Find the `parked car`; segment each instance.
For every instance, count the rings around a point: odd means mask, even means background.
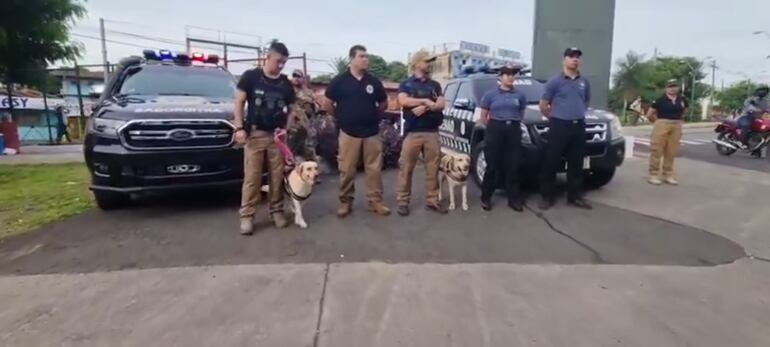
[[[445,119],[440,128],[440,136],[443,148],[458,152],[469,154],[472,160],[472,175],[477,184],[481,185],[486,167],[484,152],[485,126],[479,121],[480,113],[479,103],[484,93],[498,87],[498,76],[493,73],[477,73],[464,77],[452,79],[446,83],[445,96],[447,107],[444,111]],[[618,117],[609,112],[590,108],[586,116],[586,157],[584,164],[586,184],[591,187],[599,187],[605,185],[611,181],[618,166],[622,165],[625,155],[625,142]],[[523,152],[522,177],[524,184],[536,185],[544,155],[544,148],[548,140],[549,122],[540,111],[537,105],[544,91],[544,82],[523,75],[515,81],[515,88],[526,96],[529,104],[521,124]],[[561,166],[561,172],[565,171],[566,163]]]
[[[84,146],[84,155],[92,180],[91,188],[98,206],[103,209],[116,209],[130,202],[130,194],[151,191],[160,191],[241,184],[243,172],[243,151],[233,147],[233,102],[235,90],[234,76],[218,64],[218,56],[175,54],[167,51],[144,51],[144,57],[131,57],[122,60],[105,88],[88,123]]]

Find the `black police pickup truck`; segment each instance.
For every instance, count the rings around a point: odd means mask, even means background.
[[[175,54],[165,51],[144,51],[144,57],[132,57],[123,59],[108,83],[89,121],[84,144],[85,159],[92,178],[91,188],[98,206],[103,209],[114,209],[124,206],[129,200],[129,194],[157,190],[237,184],[243,180],[242,151],[233,147],[233,101],[235,86],[233,75],[218,65],[218,56]]]
[[[480,115],[479,103],[484,93],[498,87],[498,75],[489,73],[479,73],[450,80],[445,86],[445,98],[448,105],[444,112],[445,118],[440,130],[440,137],[444,148],[454,151],[471,155],[472,161],[472,176],[479,185],[482,181],[486,166],[483,149],[485,126],[479,121]],[[591,187],[600,187],[610,182],[617,167],[622,164],[625,156],[625,142],[618,117],[608,112],[591,108],[586,116],[586,157],[584,161],[585,177],[586,184]],[[531,186],[537,184],[549,128],[548,120],[541,113],[537,105],[544,91],[544,83],[530,77],[520,77],[515,82],[515,88],[525,94],[529,104],[521,125],[523,150],[522,175],[523,183]],[[562,167],[561,172],[566,170],[566,162]]]

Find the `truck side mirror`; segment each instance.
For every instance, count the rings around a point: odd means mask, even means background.
[[[471,101],[468,99],[463,98],[459,98],[454,101],[454,107],[461,109],[469,109],[471,105]]]

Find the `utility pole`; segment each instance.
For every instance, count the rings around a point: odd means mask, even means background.
[[[711,91],[710,95],[709,106],[707,109],[707,116],[710,120],[711,115],[711,111],[713,106],[714,101],[715,87],[715,74],[717,65],[716,64],[716,60],[713,60],[711,64],[712,70],[712,76]]]
[[[100,17],[99,21],[100,25],[100,33],[101,41],[102,55],[104,74],[104,83],[107,84],[109,77],[109,66],[107,56],[106,41],[105,32],[104,19]]]

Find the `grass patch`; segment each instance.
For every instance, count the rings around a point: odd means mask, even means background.
[[[88,190],[89,180],[89,174],[84,164],[52,164],[50,165],[0,165],[0,238],[33,230],[66,217],[81,213],[91,208],[93,204],[92,196]]]

